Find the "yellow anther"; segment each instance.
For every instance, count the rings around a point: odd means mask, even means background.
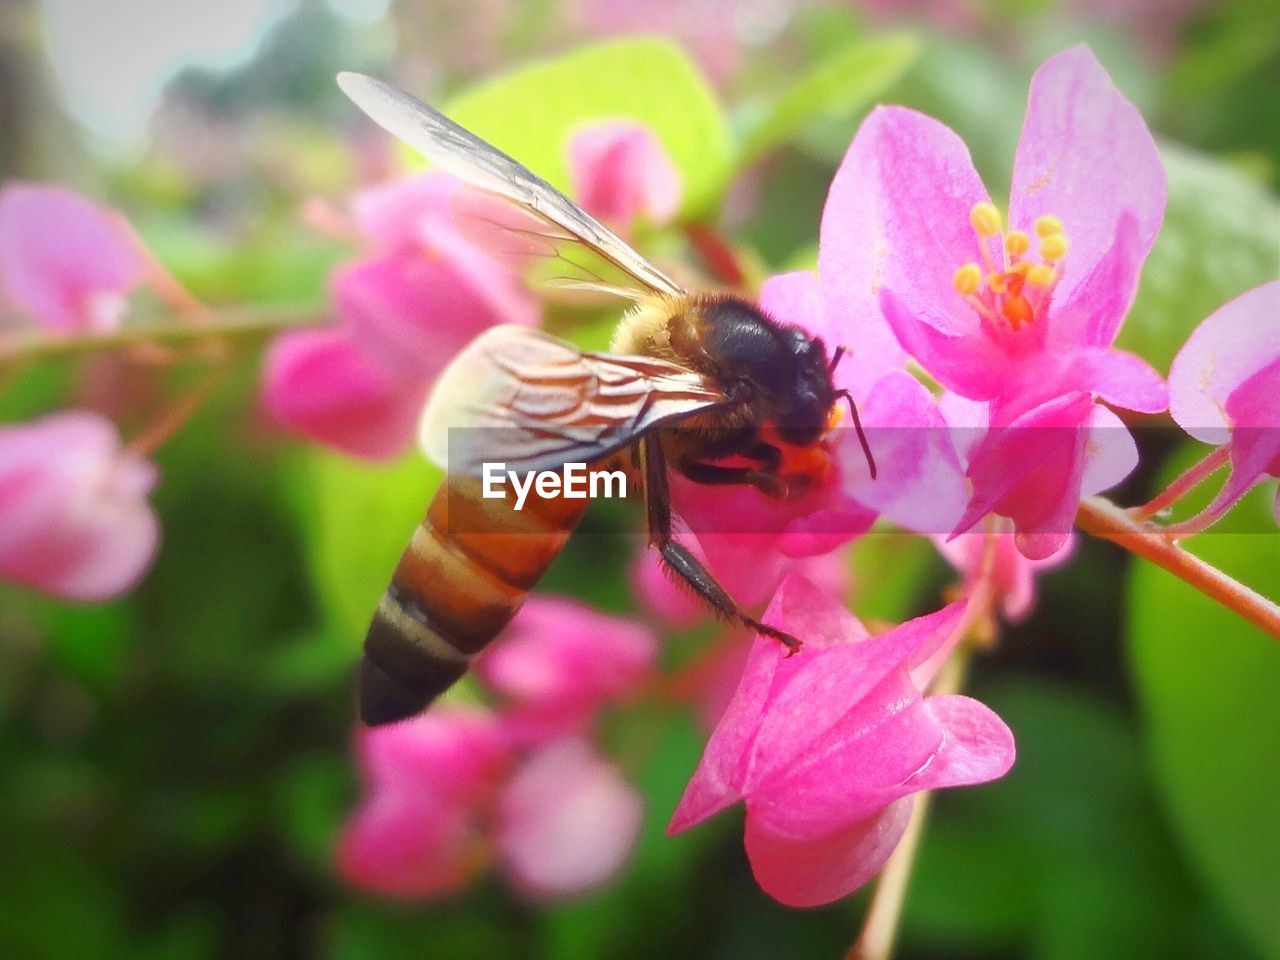
[[[953,276],[953,288],[963,296],[970,296],[976,293],[980,286],[982,278],[981,268],[975,263],[970,262],[963,265],[956,270]]]
[[[1026,277],[1028,283],[1037,286],[1048,286],[1056,280],[1056,273],[1052,268],[1045,264],[1036,264],[1029,269]]]
[[[987,276],[987,285],[995,294],[1002,294],[1006,293],[1008,288],[1005,275],[1000,273],[992,272]]]
[[[1048,215],[1037,218],[1034,224],[1034,228],[1037,235],[1042,238],[1063,233],[1063,226],[1060,220],[1056,216]]]
[[[1061,259],[1066,253],[1068,249],[1068,243],[1065,236],[1059,233],[1046,236],[1041,240],[1040,249],[1041,255],[1045,261],[1055,261]]]
[[[1029,272],[1033,265],[1026,261],[1019,261],[1011,265],[1009,272],[1011,274],[1025,277]]]
[[[971,209],[970,217],[973,228],[981,237],[991,237],[1000,232],[1002,223],[1000,212],[994,205],[988,202],[981,202],[974,205]]]
[[[1028,235],[1022,231],[1011,231],[1005,234],[1005,249],[1012,257],[1019,257],[1026,253],[1030,247],[1030,240]]]

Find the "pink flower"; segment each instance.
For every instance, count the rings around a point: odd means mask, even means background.
[[[815,906],[848,894],[870,879],[886,861],[905,828],[914,792],[982,782],[1002,776],[1013,763],[1012,734],[988,708],[962,696],[922,697],[926,660],[935,663],[961,619],[963,601],[872,638],[849,612],[798,576],[784,581],[765,618],[806,639],[804,654],[788,660],[777,641],[757,637],[741,682],[669,824],[669,833],[681,832],[740,799],[746,803],[745,846],[758,883],[775,899],[792,906]]]
[[[569,171],[574,195],[583,208],[598,218],[626,230],[638,216],[644,216],[651,224],[660,225],[671,220],[678,212],[682,196],[682,187],[679,172],[655,135],[646,127],[631,121],[604,121],[581,126],[572,133],[568,148]]]
[[[504,696],[503,727],[507,736],[520,743],[534,743],[585,730],[601,707],[630,693],[648,678],[657,654],[657,641],[651,630],[632,620],[603,614],[576,600],[536,595],[530,598],[507,629],[477,660],[474,671],[490,688]]]
[[[150,566],[158,544],[159,522],[146,498],[158,479],[154,465],[123,448],[115,425],[94,412],[74,410],[51,414],[29,424],[0,427],[0,577],[70,600],[100,602],[132,589]]]
[[[735,550],[736,536],[709,533],[700,538],[686,534],[681,537],[685,544],[711,571],[718,581],[741,604],[751,609],[771,596],[786,573],[798,572],[836,596],[843,596],[849,589],[849,569],[845,557],[840,552],[828,552],[795,558],[776,550],[756,550],[749,544]],[[688,629],[714,615],[706,602],[696,596],[688,585],[664,567],[656,550],[644,549],[638,552],[631,569],[632,594],[666,624],[676,629]],[[704,540],[712,546],[710,554],[702,545]]]
[[[1005,617],[1011,622],[1022,620],[1034,609],[1036,598],[1036,577],[1041,571],[1062,565],[1070,558],[1075,546],[1074,537],[1068,539],[1058,551],[1041,560],[1030,560],[1017,550],[1009,525],[1006,520],[992,533],[974,531],[949,540],[939,536],[932,538],[939,551],[963,576],[966,587],[971,588],[983,572],[986,564],[990,561],[989,582],[996,599],[1000,601]]]
[[[1026,555],[1044,558],[1068,537],[1075,508],[1090,479],[1117,480],[1132,444],[1111,437],[1101,447],[1116,454],[1115,464],[1086,471],[1083,460],[1103,428],[1128,436],[1114,416],[1099,413],[1098,401],[1149,414],[1165,409],[1169,395],[1158,374],[1138,357],[1111,348],[1135,292],[1140,269],[1163,219],[1165,176],[1149,130],[1085,46],[1050,57],[1032,79],[1027,114],[1015,162],[1007,232],[980,181],[961,140],[940,122],[903,108],[879,108],[864,122],[835,177],[823,215],[818,271],[829,311],[849,328],[849,340],[886,322],[902,346],[940,383],[964,397],[989,403],[991,434],[974,449],[969,469],[975,492],[955,532],[962,533],[992,509],[1014,519]]]
[[[630,854],[643,821],[643,799],[613,765],[599,757],[587,741],[571,737],[544,748],[527,760],[507,785],[497,806],[495,839],[500,865],[516,886],[529,897],[540,899],[581,893],[602,884],[619,870]]]
[[[131,235],[114,214],[100,208],[75,193],[59,187],[12,182],[0,192],[0,284],[9,298],[51,330],[67,333],[116,328],[124,309],[126,295],[144,277],[144,262]]]
[[[963,513],[969,492],[965,476],[966,462],[961,450],[972,431],[963,424],[951,424],[941,403],[909,372],[899,369],[885,374],[867,391],[867,398],[861,405],[861,417],[879,467],[874,481],[864,470],[857,470],[865,454],[847,429],[839,453],[852,481],[846,485],[851,496],[904,528],[925,534],[951,531]]]
[[[1280,280],[1250,290],[1216,310],[1197,327],[1175,358],[1170,371],[1171,413],[1175,421],[1194,438],[1217,445],[1230,442],[1231,472],[1224,486],[1196,522],[1210,522],[1225,513],[1248,489],[1267,475],[1280,476]],[[1275,510],[1280,523],[1280,490]]]
[[[458,183],[444,174],[428,173],[364,191],[352,201],[354,221],[373,247],[369,256],[339,269],[332,278],[332,295],[339,321],[337,328],[294,332],[281,337],[267,355],[263,402],[276,420],[312,439],[359,456],[386,458],[402,453],[412,441],[413,427],[430,385],[456,353],[482,330],[499,323],[531,324],[538,320],[538,307],[516,277],[463,237],[453,222],[453,206]]]
[[[462,887],[488,859],[485,812],[495,801],[509,758],[497,724],[491,716],[470,708],[438,707],[412,720],[399,724],[358,730],[356,746],[367,794],[360,808],[345,827],[339,844],[338,863],[343,874],[353,884],[382,893],[407,897],[436,896]]]
[[[265,359],[266,377],[264,401],[272,417],[306,437],[352,454],[375,459],[390,458],[401,452],[412,435],[426,398],[425,384],[406,385],[380,368],[359,345],[351,328],[341,328],[299,331],[284,334],[271,342]]]

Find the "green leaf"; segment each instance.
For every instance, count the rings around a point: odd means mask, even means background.
[[[859,540],[852,549],[852,562],[855,597],[853,609],[861,619],[899,623],[920,612],[918,602],[924,597],[932,597],[937,594],[932,588],[935,581],[943,582],[950,568],[927,539],[909,534],[877,531]]]
[[[1196,325],[1222,304],[1251,288],[1276,278],[1276,238],[1280,233],[1280,205],[1262,186],[1239,169],[1186,149],[1166,145],[1161,150],[1169,181],[1168,204],[1162,230],[1144,267],[1138,295],[1116,344],[1141,355],[1163,373]]]
[[[772,103],[765,114],[746,134],[739,152],[739,166],[746,166],[770,149],[788,140],[810,122],[822,118],[842,118],[850,116],[878,98],[901,77],[919,56],[919,43],[912,35],[898,34],[869,39],[857,38],[841,47],[804,74]]]
[[[941,791],[936,797],[905,911],[904,942],[929,946],[942,955],[1013,955],[1037,958],[1161,956],[1168,959],[1206,955],[1189,946],[1200,904],[1160,823],[1135,731],[1122,712],[1097,696],[1063,685],[1025,676],[983,685],[973,693],[1005,719],[1017,737],[1018,759],[1007,777],[971,790]]]
[[[714,94],[688,58],[674,44],[652,38],[603,43],[550,61],[526,66],[469,90],[452,101],[445,110],[454,120],[484,137],[562,190],[569,187],[566,148],[574,127],[590,121],[624,118],[642,122],[656,134],[682,175],[684,190],[683,214],[693,219],[710,213],[721,196],[731,172],[730,136]]]
[[[1275,710],[1280,687],[1280,645],[1256,628],[1154,565],[1135,562],[1131,577],[1128,615],[1131,659],[1165,806],[1195,871],[1229,915],[1265,956],[1280,957],[1280,829],[1280,729]],[[1208,533],[1185,542],[1192,551],[1253,588],[1275,594],[1280,538],[1275,532]],[[1259,488],[1235,509],[1253,519],[1252,531],[1275,530],[1269,513],[1272,490]]]
[[[308,554],[312,577],[328,615],[338,629],[351,637],[353,648],[364,635],[369,619],[388,583],[393,570],[416,525],[420,522],[442,474],[415,453],[390,465],[364,463],[330,453],[317,451],[310,453],[303,469],[310,495],[304,509],[309,545]]]

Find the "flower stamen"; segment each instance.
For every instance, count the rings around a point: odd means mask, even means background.
[[[1039,263],[1028,257],[1032,249],[1032,235],[1024,230],[1005,230],[1000,240],[1003,268],[998,270],[993,262],[990,240],[1001,235],[1003,222],[1000,212],[993,204],[984,201],[973,205],[970,212],[970,223],[975,233],[981,261],[964,263],[953,273],[952,286],[977,313],[986,320],[1006,326],[1015,332],[1042,316],[1062,273],[1061,262],[1070,248],[1060,220],[1051,214],[1035,219],[1033,229],[1038,242]]]

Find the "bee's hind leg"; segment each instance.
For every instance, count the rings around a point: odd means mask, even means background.
[[[788,657],[798,652],[802,645],[799,639],[785,632],[762,623],[746,613],[689,550],[673,538],[666,466],[660,442],[654,435],[640,439],[636,456],[641,465],[647,514],[649,543],[658,549],[665,566],[685,583],[723,618],[736,621],[756,632],[776,639],[788,648]]]

